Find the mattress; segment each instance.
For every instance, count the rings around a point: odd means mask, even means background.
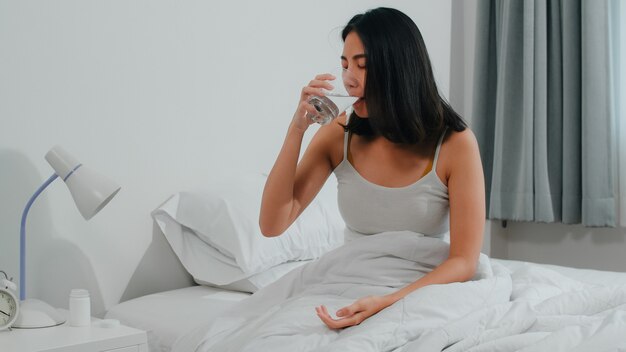
[[[180,337],[187,334],[198,334],[198,339],[202,333],[202,326],[209,324],[213,318],[223,311],[233,306],[250,295],[245,293],[226,290],[204,286],[194,286],[145,296],[127,301],[115,306],[108,311],[106,318],[112,318],[120,320],[122,324],[147,331],[148,335],[149,352],[162,352],[170,351],[175,341]],[[514,271],[529,266],[537,266],[556,271],[563,275],[582,282],[594,284],[626,284],[626,273],[572,268],[560,266],[499,259],[491,259]]]
[[[208,323],[221,312],[231,307],[249,296],[250,294],[205,286],[193,286],[144,296],[121,303],[111,308],[104,317],[119,320],[122,324],[140,329],[145,330],[148,336],[148,346],[150,352],[163,352],[170,351],[173,344],[178,337],[185,334],[194,328]]]

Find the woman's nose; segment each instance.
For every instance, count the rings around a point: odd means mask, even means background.
[[[344,85],[346,89],[350,95],[354,95],[359,89],[361,87],[360,83],[357,78],[351,77],[343,77],[344,81]]]

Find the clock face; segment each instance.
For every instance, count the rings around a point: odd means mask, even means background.
[[[14,297],[6,291],[0,289],[0,327],[4,327],[6,325],[10,324],[14,319],[17,314],[17,303]]]

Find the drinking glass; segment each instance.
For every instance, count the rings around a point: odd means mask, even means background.
[[[347,109],[359,99],[359,96],[353,96],[360,84],[354,73],[345,69],[339,69],[331,72],[335,79],[328,82],[335,87],[331,90],[323,89],[324,96],[311,96],[308,101],[317,110],[316,114],[307,113],[307,117],[313,121],[322,125],[326,125]]]

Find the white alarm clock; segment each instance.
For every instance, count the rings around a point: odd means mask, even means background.
[[[14,283],[8,280],[8,277],[5,279],[0,278],[0,331],[11,328],[17,317],[19,313],[19,301],[13,291],[17,288]],[[2,273],[6,275],[6,273],[2,272]]]

